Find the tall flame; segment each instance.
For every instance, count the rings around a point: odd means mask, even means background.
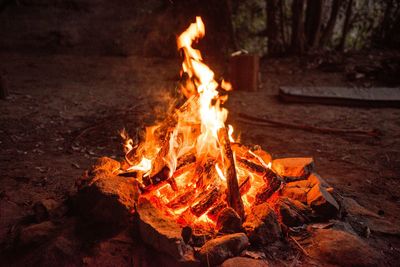
[[[226,109],[220,107],[220,98],[217,90],[218,84],[214,79],[214,74],[208,66],[203,63],[200,51],[193,48],[192,43],[205,36],[205,28],[201,17],[196,17],[196,23],[192,23],[187,30],[182,33],[177,39],[178,49],[184,52],[184,60],[182,66],[183,71],[194,81],[199,97],[199,114],[201,122],[201,134],[198,136],[196,144],[196,152],[199,157],[209,154],[215,156],[218,152],[218,138],[217,133],[220,128],[225,127],[225,123],[228,113]]]

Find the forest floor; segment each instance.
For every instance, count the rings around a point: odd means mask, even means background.
[[[10,228],[26,215],[32,213],[32,205],[37,201],[48,198],[63,201],[74,189],[74,182],[98,157],[105,156],[120,158],[123,154],[119,132],[124,127],[133,135],[138,130],[162,117],[168,107],[169,92],[173,91],[178,77],[180,63],[178,59],[148,58],[134,56],[122,57],[32,54],[8,53],[0,53],[1,66],[6,72],[6,80],[10,93],[9,100],[0,100],[0,244],[5,242]],[[229,120],[244,144],[258,144],[275,157],[312,156],[316,163],[316,170],[323,177],[342,195],[351,197],[364,206],[396,225],[400,225],[400,109],[386,108],[366,108],[282,103],[277,97],[279,86],[305,85],[310,86],[324,85],[329,86],[380,85],[363,78],[350,82],[347,74],[341,70],[327,72],[313,66],[313,62],[296,58],[264,59],[261,65],[261,89],[257,92],[232,91],[227,106],[230,111]],[[238,112],[291,123],[301,123],[319,127],[354,129],[378,129],[383,134],[379,137],[345,134],[321,134],[295,129],[255,126],[238,119]],[[386,264],[394,266],[400,255],[400,242],[398,237],[372,234],[366,241],[386,259]],[[223,64],[216,65],[218,70],[223,73]]]

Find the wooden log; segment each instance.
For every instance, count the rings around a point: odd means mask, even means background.
[[[227,207],[227,205],[225,201],[221,200],[215,204],[208,212],[207,215],[211,220],[216,221],[220,212],[225,208]]]
[[[256,195],[256,204],[260,204],[268,200],[275,192],[279,190],[282,184],[282,179],[270,169],[267,169],[267,171],[263,177],[263,178],[266,182],[266,183],[262,188]]]
[[[251,187],[251,185],[250,176],[246,176],[248,177],[240,184],[239,189],[241,195],[242,195],[248,192]]]
[[[207,194],[197,203],[190,208],[191,212],[196,216],[199,217],[207,211],[219,198],[221,194],[219,189],[218,188],[214,188]]]
[[[234,209],[238,214],[243,221],[245,217],[244,208],[239,189],[234,159],[230,143],[227,129],[225,127],[218,130],[218,136],[221,147],[222,154],[224,158],[225,168],[225,175],[227,183],[227,201],[228,205]]]
[[[187,204],[188,204],[189,200],[191,200],[195,194],[195,190],[191,189],[188,189],[183,193],[177,196],[168,203],[167,204],[166,206],[173,209],[177,209],[182,207]]]
[[[265,174],[267,171],[267,169],[261,165],[258,164],[254,162],[243,158],[239,158],[236,162],[242,167],[247,170],[251,172],[261,176]]]

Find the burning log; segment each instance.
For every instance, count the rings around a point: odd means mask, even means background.
[[[227,205],[225,201],[222,200],[216,203],[207,213],[207,215],[211,220],[216,221],[220,212],[226,207],[227,207]]]
[[[238,160],[237,158],[237,163],[242,167],[247,170],[258,175],[262,175],[261,176],[267,172],[266,168],[261,165],[257,164],[252,161],[246,160],[248,159],[239,158]]]
[[[266,169],[267,171],[263,177],[263,179],[267,182],[256,196],[256,204],[260,204],[268,200],[276,191],[280,189],[282,183],[280,177],[271,170],[270,169]]]
[[[245,180],[240,184],[239,189],[241,195],[243,195],[248,192],[251,187],[251,185],[250,176],[247,176]]]
[[[218,188],[214,188],[213,190],[204,197],[200,199],[201,200],[190,208],[191,212],[198,217],[199,217],[203,214],[217,201],[221,194]]]
[[[167,202],[167,207],[174,209],[180,208],[181,207],[185,205],[192,199],[195,194],[195,191],[193,190],[188,190],[182,194],[179,195],[173,199],[168,203]]]
[[[157,175],[166,165],[166,163],[164,159],[167,155],[169,151],[169,141],[173,132],[173,130],[171,129],[169,129],[166,134],[161,145],[161,148],[156,157],[153,161],[153,164],[152,169],[150,173],[150,177],[153,177]]]
[[[228,205],[234,209],[243,220],[245,217],[244,208],[240,193],[239,188],[236,172],[234,159],[229,139],[228,132],[226,128],[221,128],[218,132],[218,137],[221,145],[222,153],[224,157],[225,163],[225,175],[227,183],[227,201]]]

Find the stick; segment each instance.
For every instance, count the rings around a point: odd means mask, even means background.
[[[289,234],[289,238],[293,240],[294,242],[306,256],[309,256],[309,253],[302,247],[300,243],[298,243],[296,239],[295,239],[291,236]]]
[[[218,136],[225,165],[225,174],[227,185],[227,201],[228,205],[234,209],[243,221],[245,217],[244,208],[240,193],[237,177],[232,149],[231,148],[227,129],[224,127],[218,130]]]
[[[325,128],[315,127],[310,125],[300,124],[289,123],[285,122],[277,121],[269,119],[261,118],[256,117],[241,113],[239,113],[238,116],[243,119],[253,121],[250,123],[258,125],[265,126],[265,123],[267,123],[283,127],[295,129],[299,129],[314,132],[321,133],[344,134],[356,134],[365,135],[369,136],[374,137],[380,136],[382,133],[377,129],[362,130],[358,129],[347,129]]]

